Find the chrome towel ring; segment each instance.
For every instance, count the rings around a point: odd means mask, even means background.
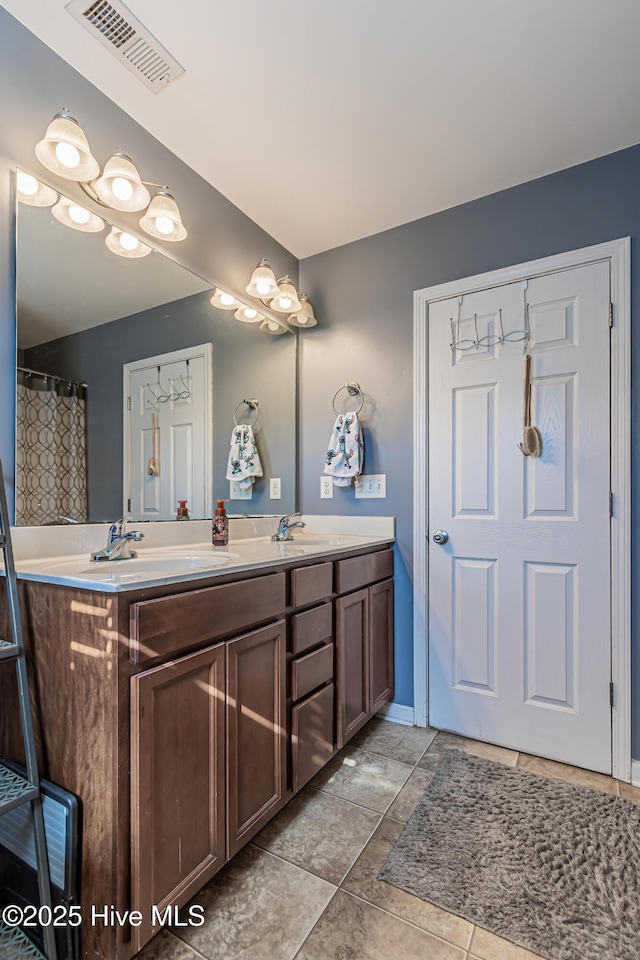
[[[237,419],[239,410],[245,405],[255,412],[254,420],[247,424],[242,424],[252,427],[256,425],[259,415],[259,401],[255,398],[247,398],[249,399],[244,399],[239,403],[235,409],[233,417],[235,426],[240,426]]]
[[[364,405],[364,394],[360,386],[357,382],[349,382],[351,383],[346,383],[337,390],[333,397],[332,406],[334,413],[338,416],[340,415],[335,405],[336,400],[341,391],[346,390],[351,398],[360,395],[361,400],[358,408],[355,414],[360,414]]]

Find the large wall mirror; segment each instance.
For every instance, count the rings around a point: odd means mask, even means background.
[[[185,500],[193,520],[211,516],[214,500],[233,497],[227,507],[230,514],[260,515],[293,512],[296,506],[296,336],[288,332],[269,336],[257,324],[239,321],[234,313],[211,305],[212,285],[157,251],[135,257],[108,222],[96,233],[66,225],[75,212],[64,199],[57,208],[17,202],[17,339],[16,524],[21,525],[111,521],[129,511],[136,520],[174,519],[180,500]],[[239,481],[230,482],[225,475],[240,452]],[[280,479],[280,500],[272,496],[272,478]],[[230,457],[231,441],[235,441],[235,456]]]

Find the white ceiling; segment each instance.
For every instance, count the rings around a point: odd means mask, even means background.
[[[127,5],[186,68],[186,74],[156,97],[64,11],[65,0],[3,0],[2,5],[176,154],[300,258],[640,142],[640,3],[636,0],[301,0],[127,0]]]

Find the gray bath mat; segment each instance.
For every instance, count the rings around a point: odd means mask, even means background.
[[[640,960],[640,804],[453,751],[448,752],[379,874],[379,878],[551,960]]]

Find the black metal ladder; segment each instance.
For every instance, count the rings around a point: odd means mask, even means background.
[[[36,752],[16,575],[11,541],[9,516],[1,461],[0,463],[0,544],[3,554],[9,617],[11,626],[11,640],[0,640],[0,661],[13,661],[16,667],[21,723],[26,763],[26,778],[21,777],[0,761],[0,816],[23,803],[30,803],[33,823],[40,904],[44,914],[50,913],[52,906],[51,889],[40,786]],[[4,960],[42,960],[43,955],[19,927],[8,926],[0,918],[0,957]],[[42,924],[46,960],[57,960],[52,916],[42,916],[46,922]]]

